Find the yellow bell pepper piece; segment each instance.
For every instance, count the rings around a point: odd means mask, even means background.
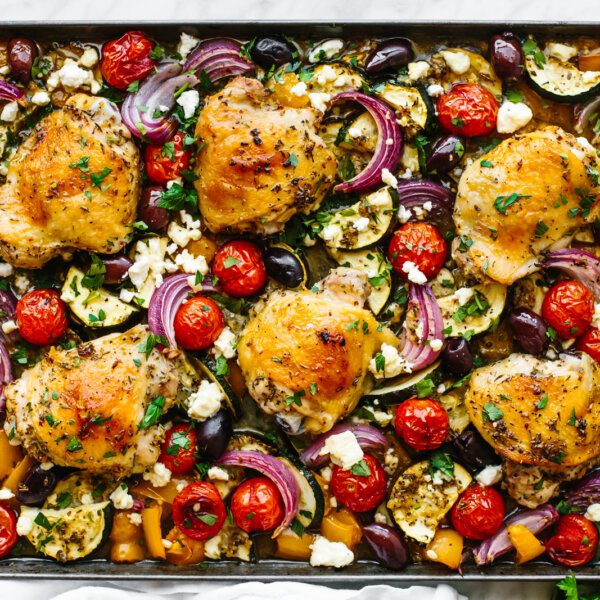
[[[532,532],[527,529],[523,524],[510,525],[507,532],[510,540],[514,546],[517,552],[516,559],[516,564],[522,564],[531,560],[539,556],[545,552],[545,547],[535,536]]]
[[[132,563],[140,561],[145,558],[144,548],[140,543],[143,537],[142,525],[134,523],[128,517],[131,511],[118,511],[114,516],[112,529],[110,535],[111,543],[110,555],[111,561],[119,563]]]
[[[8,437],[2,429],[0,429],[0,482],[1,482],[8,477],[18,463],[22,460],[23,456],[20,446],[15,446],[11,445]]]
[[[360,541],[362,537],[362,531],[360,526],[353,513],[345,509],[331,511],[328,515],[323,518],[321,526],[321,531],[322,535],[332,542],[342,542],[353,551]]]
[[[156,502],[149,507],[142,509],[142,524],[146,546],[148,552],[152,558],[159,558],[166,559],[166,556],[161,527],[162,503]]]
[[[426,548],[425,553],[426,558],[432,561],[441,563],[452,569],[459,569],[463,548],[463,538],[457,531],[450,529],[438,529],[433,538]]]
[[[290,560],[294,560],[305,561],[309,559],[311,555],[311,549],[310,547],[314,540],[314,535],[304,532],[301,538],[289,528],[286,528],[277,536],[276,541],[277,545],[276,554],[278,557]]]
[[[204,542],[193,539],[187,536],[176,527],[173,527],[169,533],[166,539],[173,544],[166,549],[166,560],[171,563],[178,565],[185,565],[196,564],[202,561],[205,555],[204,548]]]

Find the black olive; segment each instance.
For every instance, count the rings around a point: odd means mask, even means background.
[[[40,505],[54,490],[60,478],[73,470],[62,467],[54,466],[47,470],[42,469],[41,464],[36,464],[27,474],[21,483],[16,493],[16,499],[21,503],[27,505]]]
[[[517,307],[511,313],[508,319],[508,323],[521,347],[526,351],[534,355],[542,355],[547,349],[550,341],[547,335],[548,328],[542,317],[526,307]]]
[[[295,62],[298,56],[298,52],[296,48],[292,43],[287,41],[282,35],[275,34],[273,35],[266,35],[257,37],[254,42],[250,50],[250,54],[253,61],[265,70],[269,70],[272,67],[277,67],[287,63]]]
[[[196,437],[199,454],[209,459],[216,460],[222,455],[226,448],[233,431],[233,426],[231,412],[227,409],[223,409],[214,416],[200,423],[196,427]]]
[[[448,340],[447,344],[442,353],[442,358],[444,366],[453,374],[460,377],[468,373],[473,368],[473,356],[467,341],[461,337],[453,337]]]
[[[304,280],[305,272],[301,261],[293,252],[281,247],[275,246],[267,249],[264,253],[263,258],[266,270],[268,275],[283,285],[290,288],[297,288]]]
[[[394,72],[405,66],[414,59],[414,54],[410,42],[403,38],[397,38],[382,41],[378,43],[374,50],[372,50],[365,60],[364,65],[365,71],[370,74],[384,72]]]

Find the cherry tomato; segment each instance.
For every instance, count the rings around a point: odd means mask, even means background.
[[[434,226],[421,222],[414,223],[407,223],[395,231],[388,246],[388,257],[394,268],[404,280],[408,280],[408,272],[403,268],[406,263],[412,262],[427,279],[434,277],[441,270],[446,258],[447,246],[445,241]]]
[[[178,493],[173,502],[173,520],[175,525],[186,535],[196,540],[205,540],[217,534],[221,529],[226,517],[226,510],[217,488],[211,482],[193,482]]]
[[[446,439],[449,427],[449,420],[446,412],[440,404],[430,399],[411,399],[400,404],[396,412],[394,424],[397,435],[409,446],[416,450],[431,450],[440,446]]]
[[[231,500],[231,509],[234,521],[238,527],[247,532],[259,531],[263,532],[273,530],[281,524],[284,516],[284,511],[282,497],[276,485],[270,480],[264,477],[256,477],[243,482],[235,491]]]
[[[182,475],[191,471],[194,467],[196,461],[195,456],[197,448],[195,429],[189,424],[180,424],[174,426],[166,432],[165,439],[162,445],[161,454],[158,461],[162,463],[175,475]]]
[[[200,296],[196,296],[189,299],[181,305],[175,316],[174,323],[175,336],[177,343],[187,350],[198,350],[207,348],[213,344],[225,327],[223,316],[221,310],[213,300]]]
[[[498,110],[498,103],[492,94],[480,85],[471,83],[455,85],[448,93],[439,96],[437,104],[438,119],[441,127],[448,132],[461,134],[468,137],[487,134],[495,128]]]
[[[547,323],[556,330],[559,336],[565,338],[575,337],[583,334],[590,325],[594,314],[594,300],[592,292],[582,283],[575,281],[562,281],[553,286],[545,296],[542,306],[542,316]]]
[[[577,350],[587,353],[596,361],[600,363],[600,329],[591,326],[580,338],[578,338],[576,346]]]
[[[16,542],[18,537],[17,534],[17,518],[14,511],[2,503],[0,503],[0,558],[5,557],[10,551]]]
[[[266,281],[266,272],[261,249],[255,244],[248,241],[236,240],[222,246],[216,254],[212,267],[212,271],[219,279],[225,292],[232,296],[238,297],[249,296],[259,291],[264,285]]]
[[[164,145],[160,146],[152,145],[147,145],[145,151],[145,160],[148,176],[151,181],[158,184],[165,185],[170,181],[176,179],[181,176],[181,172],[189,168],[191,152],[183,147],[184,135],[182,132],[177,132],[171,140]]]
[[[56,291],[45,289],[37,289],[29,292],[18,300],[16,310],[17,321],[20,335],[27,341],[33,344],[42,346],[52,343],[61,337],[67,329],[68,323],[65,305]]]
[[[595,555],[598,543],[598,534],[596,528],[592,522],[582,515],[571,514],[560,517],[555,535],[550,538],[546,544],[546,550],[551,559],[559,564],[571,567],[581,566],[589,562]]]
[[[505,505],[501,496],[494,488],[475,484],[464,491],[452,508],[450,516],[454,527],[463,537],[473,540],[482,540],[494,534],[501,527],[505,514]]]
[[[364,465],[360,463],[350,470],[344,470],[339,466],[334,466],[331,478],[330,488],[336,499],[348,509],[355,512],[363,512],[374,509],[384,499],[386,492],[386,476],[382,467],[376,459],[366,453],[363,458]],[[352,472],[360,472],[366,474],[356,474]]]
[[[155,62],[150,56],[153,49],[153,43],[144,33],[135,31],[125,33],[121,38],[111,41],[104,45],[102,50],[101,69],[102,75],[108,84],[118,89],[125,89],[133,82],[144,77],[154,68]]]

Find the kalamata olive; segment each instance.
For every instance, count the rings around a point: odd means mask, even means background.
[[[300,260],[293,252],[281,247],[274,246],[267,249],[263,254],[263,258],[266,270],[268,275],[283,285],[290,288],[298,287],[304,280],[304,268]]]
[[[129,268],[133,265],[133,261],[128,256],[121,254],[117,255],[102,257],[102,261],[106,269],[104,280],[104,284],[118,284],[123,282],[127,277]]]
[[[456,453],[459,460],[474,471],[479,471],[487,466],[499,464],[500,460],[491,447],[473,426],[469,426],[459,434],[453,438],[452,443],[453,448]]]
[[[25,38],[14,38],[9,41],[7,49],[8,55],[8,61],[11,69],[12,75],[22,83],[27,84],[31,78],[31,70],[34,61],[38,53],[36,45],[31,41]]]
[[[542,317],[526,307],[517,307],[511,313],[508,319],[508,323],[521,347],[526,351],[534,355],[541,355],[547,350],[549,343],[549,339],[547,335],[548,328]]]
[[[403,38],[396,38],[382,41],[370,52],[364,62],[364,69],[369,74],[385,72],[394,72],[405,66],[414,59],[414,53],[409,41]]]
[[[380,564],[389,569],[399,570],[405,567],[409,561],[409,554],[407,546],[405,542],[397,531],[389,525],[377,523],[372,523],[362,528],[364,536]]]
[[[491,39],[489,45],[490,56],[492,65],[497,76],[504,81],[511,83],[515,83],[522,78],[524,69],[524,57],[521,45],[512,33],[506,32],[505,33],[494,35]]]
[[[465,138],[459,134],[451,133],[441,137],[432,144],[426,164],[427,171],[435,171],[439,173],[446,173],[456,166],[459,162],[465,151]]]
[[[442,352],[442,360],[444,365],[450,372],[459,377],[467,374],[473,368],[473,356],[467,341],[461,337],[451,337],[448,341],[446,346]]]
[[[146,187],[143,193],[138,208],[138,215],[140,219],[145,222],[151,232],[156,232],[166,226],[169,220],[169,213],[167,209],[158,207],[162,194],[166,191],[162,187],[157,186]]]
[[[294,57],[297,53],[297,50],[292,43],[287,41],[283,36],[275,34],[276,35],[266,35],[257,37],[250,50],[251,59],[265,70],[269,70],[272,66],[277,67],[286,63],[290,63],[294,62]]]
[[[232,415],[228,409],[222,409],[214,416],[200,423],[196,427],[196,437],[198,450],[199,454],[209,459],[216,460],[222,455],[226,448],[233,431]]]
[[[43,469],[40,464],[36,464],[27,474],[21,483],[16,493],[16,498],[20,503],[28,505],[40,505],[53,492],[60,478],[72,470],[61,467],[54,466],[47,470]]]

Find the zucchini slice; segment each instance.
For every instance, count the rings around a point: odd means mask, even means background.
[[[362,152],[374,153],[378,137],[378,131],[376,123],[368,112],[363,112],[357,118],[353,120],[347,128],[345,137],[339,144],[339,146],[349,150],[354,150]]]
[[[331,220],[318,235],[328,247],[355,250],[367,247],[379,241],[386,233],[392,221],[394,208],[392,195],[389,187],[384,187],[366,196],[361,197],[361,200],[353,205],[334,214]],[[366,223],[363,219],[367,219]]]
[[[217,366],[212,356],[205,353],[201,356],[190,360],[191,364],[196,368],[202,379],[207,379],[212,382],[216,383],[223,393],[227,401],[228,406],[235,418],[240,412],[241,408],[240,400],[229,384],[226,378],[222,375],[217,375]]]
[[[429,128],[435,121],[435,112],[432,104],[427,94],[422,92],[418,87],[391,83],[387,82],[382,89],[375,94],[387,103],[395,110],[398,122],[402,128],[412,135]]]
[[[88,556],[101,547],[109,535],[112,525],[112,509],[109,501],[92,504],[58,510],[24,506],[21,509],[21,516],[31,520],[32,528],[26,537],[39,552],[62,563],[77,560]]]
[[[600,93],[600,72],[592,71],[580,71],[577,65],[564,57],[560,58],[547,51],[543,52],[538,44],[533,47],[533,40],[528,40],[527,45],[531,42],[532,48],[526,50],[525,59],[525,70],[526,78],[531,88],[541,96],[559,103],[580,103]]]
[[[406,535],[421,543],[426,544],[432,540],[438,525],[456,501],[461,493],[468,487],[472,480],[470,475],[459,463],[454,463],[454,479],[435,469],[431,476],[429,461],[422,461],[407,468],[400,476],[394,486],[387,505],[391,512],[396,522]]]
[[[385,267],[387,263],[382,253],[378,250],[342,251],[329,249],[331,256],[337,261],[340,266],[355,268],[368,274],[373,287],[367,299],[368,306],[376,316],[379,313],[388,301],[391,291],[391,277],[389,272]]]
[[[439,397],[438,400],[448,415],[450,430],[457,435],[463,431],[470,424],[470,419],[464,401],[464,392],[460,392],[459,390],[451,390],[451,391]]]
[[[515,282],[512,289],[512,304],[516,307],[524,306],[530,309],[539,315],[541,315],[543,301],[549,288],[546,282],[540,273],[534,273]]]
[[[487,330],[497,322],[504,309],[507,296],[507,290],[506,286],[496,283],[475,285],[472,289],[473,293],[468,301],[461,306],[462,290],[458,290],[453,294],[437,299],[442,315],[447,336],[458,337],[472,330],[472,336],[481,333]]]
[[[81,286],[81,281],[86,274],[75,266],[71,266],[67,274],[65,282],[61,291],[61,297],[69,306],[71,312],[77,321],[88,327],[95,328],[109,328],[122,325],[139,313],[137,308],[120,300],[115,294],[101,287],[96,290],[92,290]]]
[[[383,406],[388,406],[396,404],[413,397],[418,396],[419,390],[436,386],[442,382],[444,378],[443,371],[441,367],[441,361],[436,361],[435,363],[415,373],[399,376],[392,380],[385,381],[383,386],[372,390],[365,394],[366,397],[377,398]]]

